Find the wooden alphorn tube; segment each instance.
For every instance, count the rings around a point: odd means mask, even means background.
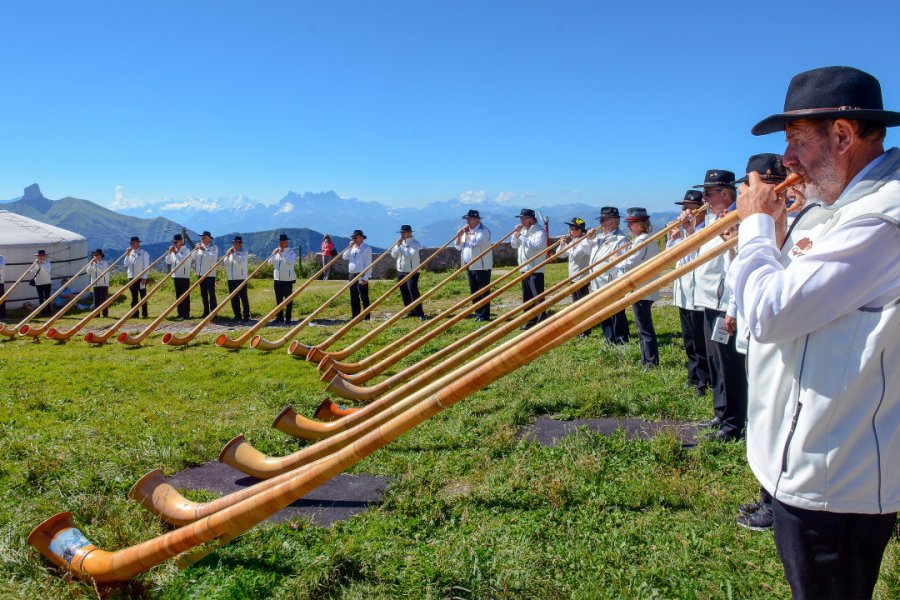
[[[223,256],[194,282],[189,286],[187,290],[178,297],[175,302],[166,309],[141,332],[135,335],[124,332],[117,337],[117,342],[129,345],[140,345],[166,318],[183,301],[188,298],[193,291],[208,277],[210,273],[214,273],[220,264],[224,261],[225,257]]]
[[[387,412],[343,433],[304,449],[297,453],[299,462],[294,468],[247,488],[206,503],[194,502],[185,498],[166,481],[161,470],[151,471],[134,484],[128,497],[139,502],[147,509],[171,524],[184,525],[202,518],[279,484],[313,466],[314,462],[331,454],[385,423],[395,416],[407,411],[429,395],[430,389],[409,397]],[[700,257],[694,265],[686,265],[666,275],[664,279],[656,283],[657,287],[667,284],[709,259],[726,250],[729,246],[716,249],[707,256]],[[222,453],[252,451],[244,441],[242,436],[237,436]],[[633,299],[622,299],[606,309],[607,313],[617,312],[631,303]]]
[[[189,332],[183,336],[179,337],[171,332],[165,333],[162,339],[163,344],[174,346],[180,346],[188,344],[205,327],[212,321],[215,317],[243,288],[247,286],[252,277],[258,273],[267,263],[267,259],[259,264],[234,290],[230,292],[222,302],[217,306]],[[273,251],[269,258],[274,255]]]
[[[399,240],[380,255],[368,266],[354,277],[350,278],[350,280],[321,305],[314,310],[296,325],[291,328],[281,337],[276,340],[272,341],[265,340],[259,335],[254,336],[250,343],[251,348],[267,351],[278,349],[295,337],[297,333],[303,329],[320,313],[348,290],[368,272],[372,270],[378,263],[389,255],[389,251],[399,244]],[[350,321],[355,325],[365,315],[361,315]]]
[[[79,292],[64,306],[53,316],[39,326],[33,327],[28,324],[22,326],[19,330],[19,335],[35,338],[39,337],[46,332],[48,332],[50,327],[73,307],[77,304],[78,300],[84,296],[90,289],[89,284]],[[99,278],[109,273],[117,262],[125,257],[127,251],[111,263],[98,277]]]
[[[232,539],[249,529],[330,479],[354,465],[406,432],[476,391],[510,373],[610,316],[612,308],[602,309],[600,305],[614,296],[623,296],[654,276],[661,264],[653,259],[618,280],[609,294],[586,298],[554,323],[551,331],[542,331],[546,344],[534,343],[530,334],[523,335],[521,343],[475,369],[469,367],[453,372],[453,382],[423,399],[413,410],[406,411],[342,449],[321,460],[312,468],[293,475],[285,481],[189,525],[134,546],[113,552],[99,550],[74,526],[71,513],[60,513],[38,525],[28,537],[28,542],[56,565],[77,575],[101,583],[126,580],[156,565],[207,542]],[[692,236],[703,242],[722,232],[738,220],[729,215]],[[694,250],[693,244],[686,242],[673,248],[674,256],[681,257]]]
[[[343,359],[357,351],[402,317],[406,311],[418,306],[446,285],[459,274],[465,272],[468,267],[478,261],[489,252],[491,252],[514,233],[515,228],[507,234],[428,290],[408,306],[403,313],[399,312],[342,350],[327,354],[337,359]],[[317,346],[310,346],[294,342],[289,346],[288,353],[297,356],[305,356],[308,360],[317,362],[326,356],[325,352]],[[484,292],[480,291],[468,297],[468,301]]]
[[[368,315],[380,304],[394,293],[417,273],[430,263],[442,251],[456,239],[456,233],[450,239],[424,260],[420,262],[419,266],[397,282],[388,290],[364,309],[360,313],[322,342],[316,346],[323,349],[328,347],[343,336]],[[409,307],[404,307],[400,313],[404,314],[411,310]],[[402,238],[395,246],[397,246],[402,242]]]
[[[298,296],[323,274],[326,270],[331,268],[341,257],[343,253],[339,253],[317,272],[311,276],[302,284],[273,308],[270,312],[258,320],[254,325],[234,339],[229,338],[226,334],[221,334],[216,340],[216,346],[231,349],[236,349],[242,346],[246,343],[261,329]]]
[[[118,330],[121,326],[140,310],[162,286],[167,280],[171,278],[175,271],[192,258],[194,250],[192,250],[183,260],[172,267],[151,289],[147,290],[146,296],[142,299],[111,326],[102,333],[91,331],[85,334],[84,341],[93,344],[102,344],[107,342]],[[164,257],[169,252],[165,252],[163,256]]]
[[[0,305],[2,305],[16,288],[19,285],[23,282],[26,276],[30,273],[32,268],[37,264],[37,260],[34,260],[28,268],[23,271],[19,278],[6,290],[4,294],[0,295]],[[0,324],[0,333],[7,328],[5,324]]]
[[[57,291],[52,294],[42,303],[21,321],[12,328],[4,327],[0,332],[5,335],[12,337],[24,326],[36,317],[60,295],[63,290],[86,271],[88,264],[85,264],[71,277],[63,283],[61,283]]]
[[[140,273],[127,282],[123,287],[108,297],[106,301],[92,311],[73,326],[67,330],[51,328],[47,331],[47,337],[55,341],[64,342],[80,331],[87,323],[99,315],[123,294],[135,283],[146,276],[149,271],[157,264],[164,259],[165,254],[163,254]]]
[[[354,395],[348,399],[370,399],[382,393],[400,381],[404,380],[425,366],[445,356],[474,339],[480,334],[488,331],[517,312],[525,310],[579,277],[588,276],[578,284],[585,284],[612,268],[628,257],[653,243],[679,225],[679,221],[674,221],[638,245],[631,244],[628,250],[616,256],[600,270],[591,272],[611,257],[604,256],[540,294],[529,302],[516,307],[455,343],[424,359],[413,368],[407,369],[372,389],[366,392],[366,397]],[[578,238],[528,272],[521,275],[508,284],[500,288],[478,303],[426,335],[410,335],[404,336],[368,358],[387,356],[373,366],[370,360],[368,368],[359,367],[353,375],[342,375],[343,379],[354,384],[364,383],[379,374],[440,333],[463,318],[469,312],[488,302],[536,269],[552,261],[560,254],[567,251],[585,239]],[[320,365],[325,364],[326,368],[321,380],[333,381],[335,373],[345,373],[341,367],[347,364],[334,362],[331,368],[327,367],[327,356]],[[705,204],[693,213],[698,214],[706,208]],[[329,389],[341,395],[339,391],[329,385]],[[399,348],[403,348],[393,354],[389,352]],[[363,363],[352,363],[354,367]]]

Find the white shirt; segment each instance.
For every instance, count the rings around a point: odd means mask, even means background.
[[[170,266],[170,271],[173,273],[172,278],[190,278],[190,273],[191,261],[184,261],[192,253],[186,246],[182,245],[176,252],[168,252],[165,259],[165,263]]]
[[[226,268],[227,274],[228,281],[242,281],[246,279],[248,275],[248,251],[244,250],[236,250],[229,255],[226,255],[223,262]]]
[[[37,271],[34,278],[36,285],[46,285],[51,283],[51,263],[49,260],[45,260],[45,262],[36,264]]]
[[[197,275],[202,277],[218,260],[218,249],[215,245],[211,245],[207,248],[203,249],[198,246],[195,257],[193,261]],[[216,271],[209,272],[208,278],[213,279],[216,277]]]
[[[422,244],[412,237],[403,240],[400,244],[393,247],[389,253],[392,257],[397,259],[396,264],[396,269],[398,273],[410,273],[420,266],[420,261],[419,253],[422,248]]]
[[[592,272],[602,271],[603,272],[591,281],[591,289],[595,291],[612,281],[617,275],[617,269],[607,269],[607,263],[611,261],[619,252],[622,247],[628,244],[628,239],[621,230],[617,228],[611,232],[607,233],[599,233],[599,238],[592,240],[593,244],[593,248],[590,260],[590,264],[596,263],[606,256],[606,259],[592,269]]]
[[[109,273],[105,271],[110,267],[108,263],[104,258],[96,262],[91,261],[88,265],[86,271],[90,277],[92,287],[109,287]]]
[[[273,278],[276,281],[292,282],[296,280],[296,273],[294,267],[296,256],[293,248],[287,247],[267,259],[267,263],[274,265]]]
[[[461,243],[455,243],[454,247],[461,252],[461,264],[464,265],[468,263],[475,257],[479,255],[491,246],[491,231],[480,223],[474,231],[466,230]],[[490,270],[493,266],[493,254],[491,250],[480,259],[467,268],[469,270]]]
[[[545,230],[536,223],[527,229],[522,229],[517,236],[514,234],[511,240],[511,247],[518,249],[518,263],[520,266],[520,272],[525,272],[536,266],[545,257],[544,253],[547,249],[547,236]],[[534,273],[544,273],[544,267],[543,266]]]
[[[148,268],[150,264],[149,254],[144,249],[139,247],[137,250],[133,250],[126,256],[124,260],[126,267],[126,274],[129,280],[134,278]]]
[[[372,261],[372,249],[364,242],[359,246],[353,244],[342,253],[342,258],[348,261],[348,270],[351,275],[355,275],[361,273],[371,265]],[[368,281],[371,274],[369,270],[359,279],[362,281]]]
[[[651,243],[622,260],[617,267],[618,271],[617,276],[620,276],[646,262],[654,257],[660,252],[657,243]],[[651,234],[644,233],[634,238],[630,245],[633,247],[639,245],[649,238]],[[660,292],[656,291],[642,298],[643,300],[658,301]],[[640,293],[639,288],[636,293]]]
[[[708,309],[725,312],[731,297],[731,287],[725,283],[726,265],[724,255],[719,255],[696,268],[693,272],[694,287],[693,292],[695,308],[699,310]],[[711,251],[724,243],[720,236],[715,236],[689,255],[685,257],[684,262],[688,262],[700,255]],[[705,226],[709,226],[718,219],[718,215],[708,213],[705,220]]]
[[[593,241],[582,235],[579,241],[566,251],[561,253],[559,257],[568,257],[568,275],[571,277],[588,266],[590,263],[590,258],[593,247]],[[583,275],[572,280],[575,281],[582,279]]]

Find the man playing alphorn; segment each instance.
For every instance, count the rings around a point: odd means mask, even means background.
[[[126,267],[126,274],[129,281],[148,268],[150,264],[149,254],[144,250],[140,246],[141,241],[138,236],[132,236],[130,240],[130,247],[124,260]],[[146,297],[146,285],[147,281],[146,276],[134,282],[129,288],[131,296],[131,306],[132,308],[138,304],[139,300]],[[142,318],[148,318],[148,311],[147,302],[141,306]]]
[[[474,209],[469,211],[462,217],[468,223],[458,232],[454,246],[461,254],[461,262],[464,266],[491,246],[491,231],[481,223],[479,211]],[[467,268],[467,274],[470,293],[472,295],[489,286],[491,279],[491,272],[493,264],[493,251],[487,253]],[[474,312],[474,321],[490,321],[490,304],[489,302]],[[475,304],[487,295],[490,291],[485,290],[471,301]]]
[[[223,263],[226,268],[228,289],[230,294],[245,281],[248,275],[248,252],[243,249],[242,236],[236,235],[233,239],[231,248],[227,250]],[[242,320],[246,321],[250,319],[250,313],[247,287],[246,285],[230,299],[235,321]]]
[[[401,280],[419,267],[420,263],[420,258],[419,254],[423,245],[414,238],[411,225],[401,225],[400,232],[402,241],[391,249],[391,256],[396,259],[397,280]],[[419,275],[417,271],[400,289],[402,299],[404,306],[408,306],[420,297],[418,286]],[[424,308],[419,303],[406,317],[417,317],[421,320],[425,320]]]

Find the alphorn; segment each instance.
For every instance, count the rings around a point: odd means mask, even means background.
[[[31,313],[16,325],[11,328],[4,326],[0,331],[0,333],[11,337],[18,333],[20,329],[41,313],[46,307],[51,305],[54,300],[61,294],[63,290],[86,271],[88,264],[85,264],[78,272],[63,283],[61,283],[57,291],[52,294]]]
[[[266,351],[270,351],[281,347],[295,337],[297,333],[307,326],[314,318],[356,283],[368,272],[372,270],[378,263],[389,255],[389,251],[400,243],[401,239],[387,249],[358,274],[353,277],[327,300],[313,311],[297,324],[290,328],[286,333],[276,340],[272,341],[265,340],[259,335],[254,336],[250,343],[251,348]],[[355,325],[364,315],[360,314],[350,322]]]
[[[332,454],[410,408],[427,396],[428,391],[411,396],[391,409],[343,433],[303,449],[296,454],[301,455],[293,469],[244,489],[208,502],[195,502],[187,499],[166,481],[161,470],[156,469],[146,474],[132,486],[129,497],[170,524],[182,526],[208,516],[279,484],[309,468],[318,460]],[[672,271],[655,285],[665,285],[727,249],[732,245],[724,245],[697,259],[693,265],[688,264]],[[621,310],[632,301],[623,299],[609,307],[606,311]],[[235,451],[235,444],[244,444],[242,435],[237,437],[222,452]],[[436,383],[433,387],[444,383]]]
[[[356,363],[342,363],[334,360],[327,356],[319,363],[319,368],[323,370],[322,381],[331,381],[336,373],[345,374],[344,379],[355,384],[364,383],[397,362],[422,345],[463,318],[468,313],[477,309],[505,291],[528,274],[526,273],[500,288],[463,312],[459,318],[454,317],[434,330],[422,336],[423,327],[418,328],[362,360]],[[586,282],[607,271],[629,256],[656,241],[678,225],[681,221],[676,220],[643,242],[630,248],[605,265],[603,269],[591,273]],[[553,286],[531,301],[535,303],[561,287],[587,274],[610,258],[611,253],[600,258],[583,269]],[[550,262],[556,257],[584,241],[586,237],[581,237],[574,240],[556,254],[540,263],[532,271]],[[498,318],[500,321],[511,316],[517,311],[525,310],[530,304],[522,304]],[[478,331],[485,331],[499,324],[496,319],[483,327]],[[460,307],[461,303],[457,303],[444,313],[451,313]],[[388,384],[379,388],[378,395],[393,384]],[[705,205],[693,211],[695,215],[706,209]],[[403,381],[399,378],[392,381]]]
[[[489,252],[491,252],[514,233],[515,228],[508,233],[423,294],[416,300],[406,307],[404,312],[399,312],[342,350],[327,354],[341,360],[351,355],[369,342],[394,323],[404,316],[405,312],[421,304],[450,282],[455,277],[468,269],[468,267],[478,261]],[[327,355],[320,346],[311,346],[293,342],[288,349],[289,354],[297,356],[305,356],[308,360],[318,362]],[[468,301],[484,292],[480,290],[474,294],[468,296]]]
[[[37,264],[37,260],[34,260],[29,266],[12,285],[12,286],[7,289],[4,294],[0,295],[0,305],[2,305],[16,288],[19,284],[23,282],[25,278],[30,272],[33,267]],[[0,329],[5,329],[5,324],[0,324]]]
[[[261,318],[256,323],[233,340],[223,333],[216,340],[216,346],[231,349],[236,349],[242,346],[246,343],[261,329],[301,293],[306,289],[324,273],[328,269],[341,258],[343,252],[333,257],[327,264],[309,278],[295,290],[274,307],[270,312]]]
[[[484,365],[474,368],[466,367],[453,372],[453,382],[423,399],[416,407],[401,414],[301,473],[201,520],[134,546],[113,552],[107,552],[96,547],[76,528],[69,512],[60,513],[39,524],[29,535],[28,542],[56,565],[76,575],[101,583],[126,580],[154,566],[207,542],[231,540],[256,525],[413,428],[487,385],[512,372],[612,315],[611,309],[602,309],[603,304],[622,297],[656,275],[665,262],[655,260],[661,257],[668,261],[681,258],[709,239],[723,232],[738,220],[735,214],[723,218],[690,237],[697,238],[675,246],[615,281],[609,293],[589,296],[566,311],[554,314],[553,326],[541,329],[543,343],[534,343],[531,331],[521,335],[522,341]],[[203,553],[200,549],[191,558]]]
[[[141,333],[134,335],[124,332],[118,336],[117,341],[124,344],[138,346],[150,335],[181,302],[188,298],[193,291],[208,277],[210,273],[214,273],[217,268],[224,260],[226,256],[223,256],[194,282],[188,288],[185,292],[178,296],[175,302],[166,309],[144,329]]]
[[[151,269],[164,259],[165,254],[163,254],[146,268],[126,283],[118,290],[113,294],[108,297],[106,301],[92,311],[73,326],[67,330],[62,330],[54,328],[50,328],[47,332],[47,337],[55,341],[65,342],[77,333],[90,321],[102,313],[102,311],[110,306],[135,283],[144,278]]]
[[[376,300],[354,317],[325,340],[316,345],[321,348],[326,348],[342,337],[356,325],[372,312],[375,308],[399,289],[416,274],[435,258],[448,246],[456,239],[457,235],[455,234],[447,242],[438,248],[429,256],[424,260],[420,262],[419,266],[402,278]],[[400,314],[407,314],[411,308],[405,306]],[[403,241],[401,239],[394,247],[398,246]]]
[[[231,291],[221,303],[217,306],[189,332],[183,336],[179,337],[171,332],[165,333],[162,339],[163,344],[174,346],[180,346],[188,344],[202,329],[208,325],[223,308],[232,300],[267,263],[268,259],[275,255],[274,250],[271,255],[265,260],[260,263],[235,289]]]
[[[91,287],[88,285],[75,295],[72,299],[47,321],[36,327],[27,324],[20,327],[18,332],[20,336],[27,336],[36,338],[49,331],[50,327],[73,307],[77,304],[78,300],[86,294]],[[127,253],[127,251],[114,261],[102,272],[98,275],[98,279],[109,273],[118,261],[124,258]]]
[[[194,250],[192,249],[185,258],[180,262],[171,267],[170,271],[163,276],[151,289],[147,290],[146,296],[140,299],[138,303],[134,306],[122,317],[106,330],[102,333],[91,331],[85,334],[83,341],[94,344],[102,344],[107,342],[118,330],[118,329],[144,306],[150,299],[175,272],[193,256]],[[163,256],[164,257],[168,254],[168,250]]]

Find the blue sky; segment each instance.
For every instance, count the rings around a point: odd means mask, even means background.
[[[173,199],[244,195],[267,204],[290,191],[325,191],[398,206],[416,206],[451,198],[500,198],[521,206],[577,202],[668,208],[711,167],[741,171],[752,153],[783,150],[783,136],[752,137],[748,131],[757,120],[780,110],[791,75],[818,66],[849,63],[879,77],[888,109],[900,110],[900,77],[891,27],[900,19],[900,2],[727,2],[331,1],[25,2],[0,0],[2,89],[0,97],[0,199],[20,196],[24,186],[37,181],[47,197],[77,196],[110,206],[120,185],[122,198],[139,204]],[[897,144],[897,131],[889,131],[888,146]]]

